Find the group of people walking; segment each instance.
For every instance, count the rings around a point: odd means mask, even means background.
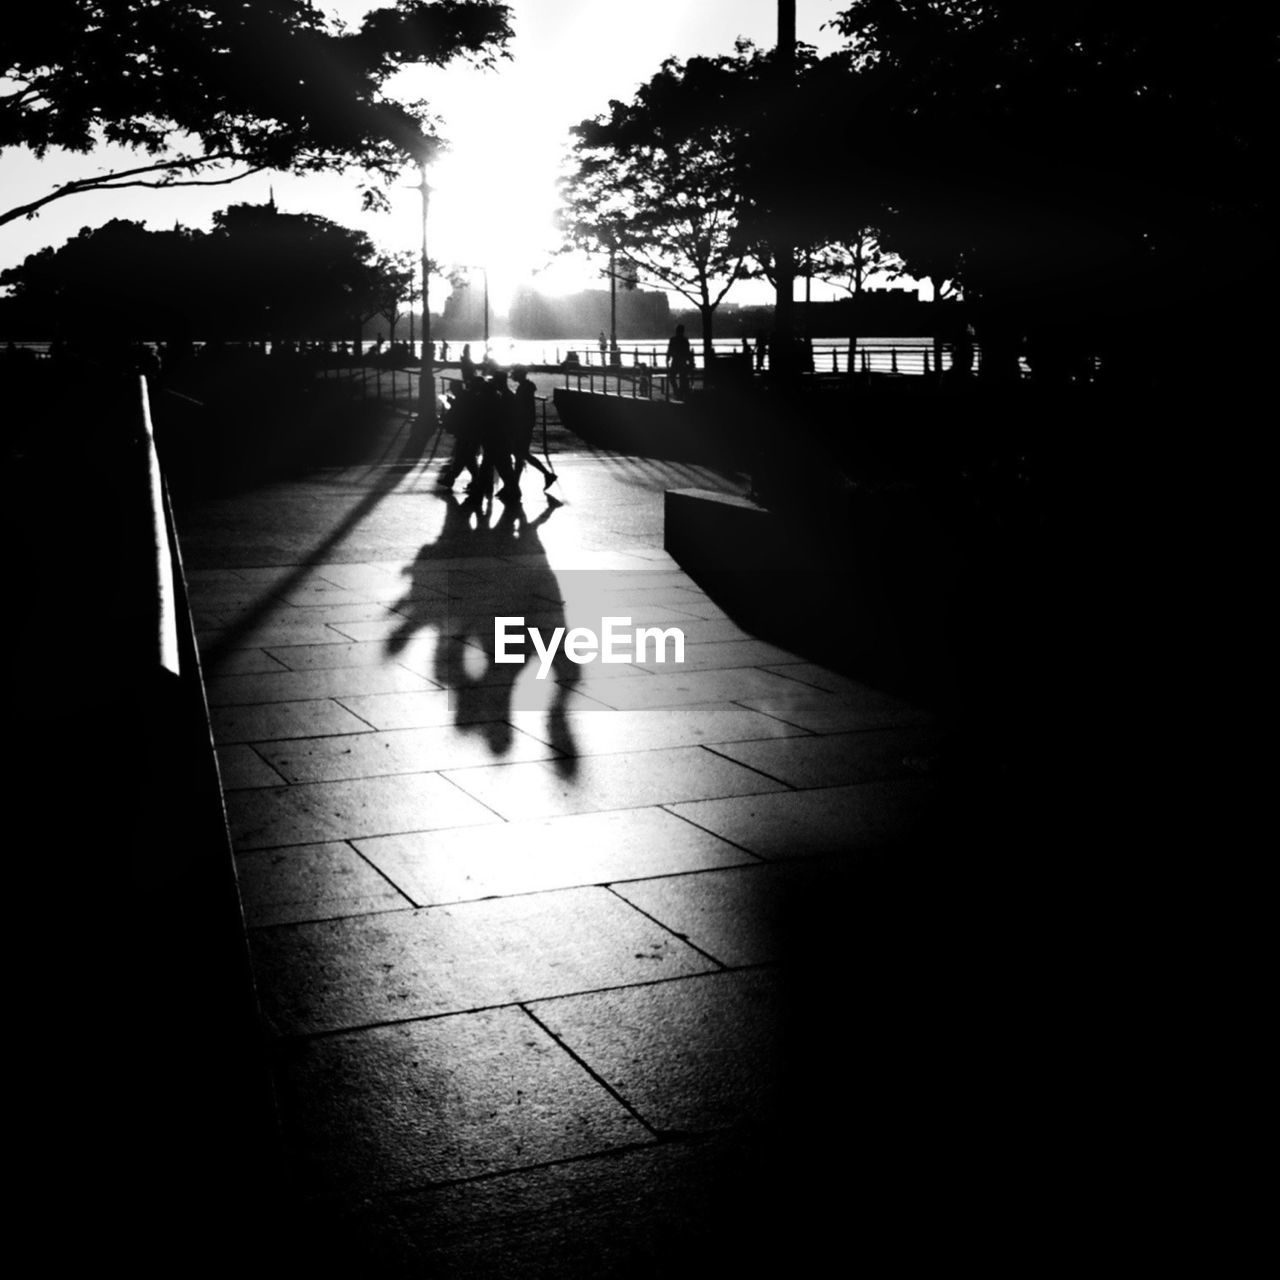
[[[517,364],[507,375],[498,370],[486,376],[478,372],[466,349],[461,387],[453,394],[443,420],[444,429],[454,437],[453,453],[439,475],[437,485],[451,490],[465,470],[470,476],[466,493],[482,501],[493,497],[496,480],[502,481],[496,497],[508,505],[521,502],[521,476],[527,465],[542,473],[544,492],[558,479],[553,470],[533,454],[533,439],[537,416],[536,391],[525,367]],[[515,387],[508,388],[508,377]]]

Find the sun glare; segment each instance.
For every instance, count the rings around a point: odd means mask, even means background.
[[[559,243],[555,222],[557,202],[554,160],[526,146],[475,148],[460,145],[433,166],[429,178],[432,189],[429,228],[429,252],[445,265],[474,273],[487,272],[492,303],[503,311],[514,290],[523,283],[538,282],[554,260]]]

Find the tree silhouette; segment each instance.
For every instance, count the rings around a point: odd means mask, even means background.
[[[0,274],[0,281],[14,290],[9,311],[21,317],[29,329],[71,337],[89,330],[137,340],[154,340],[175,335],[207,340],[260,341],[322,340],[349,336],[360,320],[384,311],[390,293],[406,288],[402,265],[377,255],[368,236],[315,215],[282,213],[273,205],[238,204],[215,215],[213,231],[149,231],[140,224],[119,219],[80,233],[56,249],[48,248]]]
[[[744,275],[748,249],[740,234],[741,190],[733,164],[739,113],[750,88],[743,72],[746,56],[741,48],[737,57],[667,59],[631,102],[612,101],[608,112],[573,127],[572,169],[563,185],[562,224],[569,243],[596,253],[615,252],[620,270],[628,263],[642,279],[677,292],[700,310],[704,353],[710,355],[714,312],[734,283]]]
[[[387,318],[389,332],[389,342],[394,346],[397,326],[404,313],[402,307],[406,302],[412,305],[415,284],[418,278],[419,266],[412,251],[402,251],[394,254],[380,254],[374,263],[379,283],[370,301],[377,305],[374,314]]]
[[[904,274],[905,269],[900,258],[882,247],[875,231],[865,227],[856,229],[847,237],[821,245],[811,256],[813,274],[856,297],[862,294],[870,277],[881,275],[891,278]]]
[[[0,211],[0,223],[35,214],[49,202],[85,192],[131,186],[218,185],[264,169],[302,172],[359,168],[370,175],[364,198],[369,205],[386,202],[378,182],[390,183],[436,128],[424,102],[399,104],[384,97],[383,88],[394,72],[410,62],[439,66],[461,56],[487,65],[502,54],[510,34],[508,6],[481,0],[403,0],[368,14],[358,30],[342,29],[306,0],[168,0],[163,5],[140,0],[55,0],[30,7],[6,32],[0,70],[0,151],[21,146],[41,158],[54,148],[87,154],[104,142],[137,150],[139,164],[70,181],[33,201]]]
[[[1263,7],[1225,0],[1181,21],[1148,0],[1031,7],[1004,0],[859,0],[842,11],[835,24],[849,39],[850,88],[830,140],[839,162],[828,166],[831,194],[877,190],[886,213],[876,221],[886,246],[902,254],[912,274],[955,277],[989,332],[1053,329],[1057,340],[1087,324],[1096,342],[1111,327],[1114,341],[1134,342],[1134,328],[1163,330],[1199,298],[1248,293],[1252,274],[1275,259],[1274,116],[1278,23]],[[1212,278],[1196,280],[1209,245],[1220,251]]]

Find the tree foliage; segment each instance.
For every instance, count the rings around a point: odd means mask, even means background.
[[[710,349],[713,312],[733,284],[745,274],[748,249],[741,236],[742,193],[733,162],[737,149],[734,138],[750,87],[742,68],[748,54],[740,48],[737,56],[667,60],[629,103],[613,101],[606,113],[575,125],[570,171],[563,185],[563,224],[568,241],[576,247],[599,253],[615,252],[620,264],[630,264],[641,279],[678,293],[698,307],[702,317],[704,349]]]
[[[815,275],[857,297],[863,292],[869,279],[876,276],[895,278],[905,273],[905,267],[900,257],[881,246],[876,231],[868,227],[853,228],[847,237],[820,245],[808,255],[808,268]]]
[[[13,288],[8,311],[22,317],[29,331],[71,338],[91,331],[134,340],[189,339],[246,341],[351,338],[361,322],[395,306],[413,281],[413,266],[376,253],[368,236],[315,215],[281,213],[272,205],[238,204],[216,214],[212,232],[186,230],[152,231],[132,221],[114,220],[98,228],[86,228],[58,248],[47,248],[0,274],[0,282]]]
[[[391,74],[407,64],[442,65],[460,56],[487,65],[503,54],[510,33],[508,5],[479,0],[403,0],[369,14],[355,31],[339,27],[306,0],[48,0],[30,8],[6,32],[0,70],[0,151],[21,146],[41,158],[54,148],[87,154],[104,141],[136,150],[140,163],[117,172],[94,174],[56,188],[35,201],[0,212],[0,223],[35,213],[48,202],[82,192],[125,186],[192,185],[227,182],[261,169],[303,172],[358,167],[387,183],[434,139],[435,125],[425,102],[396,103],[383,94]],[[375,181],[365,189],[370,204],[383,199]]]
[[[855,0],[834,23],[849,40],[850,86],[831,134],[831,192],[874,190],[885,214],[877,221],[885,246],[902,254],[913,274],[958,278],[967,295],[987,308],[1064,313],[1073,307],[1142,294],[1160,308],[1191,286],[1207,243],[1224,251],[1215,275],[1248,275],[1274,253],[1275,96],[1278,24],[1266,8],[1230,0],[1177,19],[1162,5],[1140,0],[1026,6],[1009,0]]]

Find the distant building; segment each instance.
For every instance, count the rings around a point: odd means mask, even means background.
[[[546,296],[530,288],[523,288],[515,295],[508,318],[509,335],[518,339],[548,339],[579,338],[610,330],[610,294],[608,290],[591,290],[563,296]],[[640,290],[619,290],[616,299],[617,330],[619,339],[641,339],[665,336],[672,326],[670,303],[665,293]]]
[[[465,340],[482,335],[485,327],[485,291],[483,286],[466,282],[454,288],[445,303],[438,334],[433,333],[434,337]],[[489,325],[491,336],[498,333],[497,317],[490,308]]]

